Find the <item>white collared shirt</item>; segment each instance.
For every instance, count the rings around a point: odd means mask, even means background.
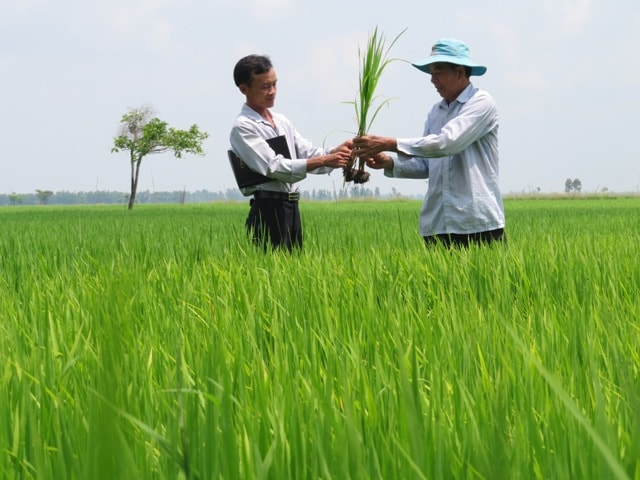
[[[444,234],[468,234],[504,228],[505,224],[504,208],[499,184],[498,115],[494,101],[487,92],[475,88],[471,84],[449,105],[444,99],[432,108],[425,123],[423,137],[397,139],[398,153],[393,170],[384,171],[387,176],[409,178],[428,178],[428,187],[420,215],[419,227],[421,236]]]
[[[314,157],[328,154],[330,149],[317,148],[299,134],[291,122],[283,115],[270,111],[276,128],[246,104],[244,104],[240,113],[237,117],[231,130],[230,139],[231,148],[249,168],[273,179],[272,181],[242,189],[242,193],[247,197],[257,190],[284,192],[296,191],[293,184],[307,177],[307,159]],[[285,136],[292,158],[287,160],[281,155],[276,155],[265,140],[281,135]],[[325,166],[308,173],[330,173],[333,169]]]

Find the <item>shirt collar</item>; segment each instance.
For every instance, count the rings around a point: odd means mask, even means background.
[[[263,123],[267,125],[270,125],[268,121],[265,120],[265,119],[249,106],[245,103],[244,105],[243,103],[241,114],[257,122],[259,122]]]
[[[452,103],[456,102],[461,103],[465,103],[474,95],[475,89],[472,83],[470,83],[467,86]],[[442,99],[440,103],[441,107],[447,108],[450,106],[445,99]]]

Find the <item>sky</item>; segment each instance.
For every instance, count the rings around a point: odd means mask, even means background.
[[[245,99],[233,83],[232,70],[239,57],[254,53],[270,55],[278,77],[278,94],[274,110],[287,115],[302,135],[318,145],[334,146],[353,136],[356,128],[352,103],[357,94],[360,49],[364,49],[369,34],[377,27],[389,42],[404,30],[389,53],[396,60],[386,68],[377,91],[379,101],[388,101],[374,121],[369,133],[397,137],[420,137],[427,112],[440,99],[427,76],[408,63],[426,57],[438,38],[458,38],[468,43],[472,60],[489,68],[483,77],[471,77],[474,85],[492,94],[499,110],[500,174],[503,193],[562,192],[567,178],[580,179],[583,192],[640,192],[640,155],[633,139],[640,137],[640,3],[636,0],[461,0],[457,2],[435,2],[363,0],[244,0],[0,0],[0,193],[34,193],[36,189],[56,191],[129,191],[130,168],[127,154],[110,152],[124,113],[146,104],[173,128],[186,129],[195,123],[210,135],[204,144],[205,156],[184,155],[180,160],[167,153],[144,158],[138,191],[218,191],[236,187],[227,157],[230,128]],[[428,186],[425,180],[390,179],[375,171],[367,187],[410,195],[422,195]],[[302,190],[342,188],[341,171],[326,175],[310,175],[299,184]]]

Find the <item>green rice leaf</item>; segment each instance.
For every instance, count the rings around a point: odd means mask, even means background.
[[[389,52],[398,39],[406,30],[406,28],[396,36],[388,46],[385,45],[385,37],[376,27],[369,37],[366,49],[363,53],[359,48],[359,57],[361,62],[359,76],[359,88],[358,97],[354,103],[356,114],[356,119],[358,126],[358,135],[364,135],[369,130],[375,117],[382,106],[388,103],[387,100],[377,107],[371,116],[370,112],[375,102],[376,97],[375,93],[379,82],[385,69],[390,63],[397,59],[389,58]]]

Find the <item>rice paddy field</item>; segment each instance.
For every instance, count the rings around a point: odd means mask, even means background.
[[[0,209],[0,479],[640,479],[640,198],[570,199],[507,199],[508,247],[426,250],[416,230],[420,201],[301,203],[306,242],[302,253],[264,253],[248,243],[243,230],[248,205],[233,203],[122,207],[7,207]]]

